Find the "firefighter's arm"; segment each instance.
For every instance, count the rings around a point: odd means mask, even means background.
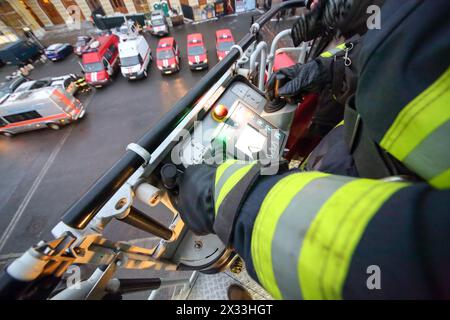
[[[299,63],[289,67],[281,69],[273,73],[266,84],[266,95],[269,100],[273,100],[276,97],[288,98],[292,100],[301,100],[304,95],[310,93],[320,93],[325,87],[334,83],[338,84],[334,90],[340,92],[344,79],[345,68],[350,68],[358,52],[354,47],[358,47],[359,39],[353,39],[325,52],[319,57],[304,64]],[[275,94],[276,81],[282,78],[284,82]],[[339,95],[339,92],[334,93]]]
[[[450,279],[446,276],[450,260],[450,253],[447,245],[450,241],[448,202],[450,190],[438,191],[426,185],[414,185],[406,183],[351,178],[315,172],[305,172],[293,171],[273,176],[253,176],[254,164],[243,165],[226,163],[216,168],[205,166],[192,167],[188,173],[199,172],[196,183],[181,185],[181,194],[188,192],[189,196],[180,202],[180,210],[187,225],[203,233],[213,232],[218,233],[222,240],[236,249],[243,258],[250,274],[276,298],[292,299],[393,298],[437,298],[450,297]],[[237,202],[239,206],[235,217],[223,219],[228,213],[222,208],[235,208]],[[242,188],[239,183],[248,179],[248,175],[254,181],[250,187]],[[229,239],[223,237],[223,230],[232,230]],[[192,189],[194,184],[202,186],[210,189]],[[195,205],[199,205],[207,211],[196,210]],[[185,210],[186,200],[193,204]]]

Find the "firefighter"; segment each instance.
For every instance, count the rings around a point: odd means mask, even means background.
[[[313,43],[312,57],[317,59],[304,65],[298,64],[290,68],[279,71],[272,76],[272,86],[274,78],[280,73],[289,78],[294,75],[301,81],[313,81],[313,86],[302,86],[304,93],[318,93],[317,107],[309,130],[309,135],[315,137],[322,138],[342,120],[345,102],[349,95],[354,94],[356,83],[356,73],[351,62],[356,59],[360,40],[368,30],[368,20],[374,13],[366,9],[371,6],[381,6],[385,0],[309,0],[307,6],[310,10],[307,14],[299,18],[292,27],[291,37],[295,46],[299,46],[302,42],[319,39]],[[329,47],[336,49],[327,50],[318,57],[316,55]],[[345,55],[347,59],[343,59]]]
[[[258,163],[242,164],[231,160],[218,166],[199,165],[188,167],[180,179],[177,206],[184,221],[197,234],[216,233],[224,243],[234,248],[245,261],[248,272],[277,299],[380,299],[406,298],[417,299],[450,298],[450,157],[450,19],[450,3],[446,0],[414,0],[408,1],[386,0],[381,11],[381,29],[368,32],[363,40],[358,65],[358,88],[355,96],[349,99],[345,111],[344,138],[358,170],[359,178],[315,171],[281,170],[277,175],[263,176]]]

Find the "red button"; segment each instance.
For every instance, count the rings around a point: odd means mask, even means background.
[[[225,105],[220,104],[216,106],[215,106],[212,113],[212,117],[217,121],[219,121],[219,122],[224,120],[228,114],[228,110]]]

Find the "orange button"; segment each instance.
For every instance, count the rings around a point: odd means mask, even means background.
[[[219,122],[224,120],[228,114],[228,110],[227,107],[221,104],[215,106],[212,112],[212,116],[214,119],[215,120]]]

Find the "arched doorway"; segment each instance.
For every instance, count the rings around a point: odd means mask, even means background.
[[[128,11],[123,1],[124,0],[112,0],[110,1],[113,8],[114,12],[117,12],[127,14],[128,12]]]
[[[99,0],[88,0],[86,1],[89,7],[92,12],[96,11],[98,8],[102,8],[101,4]]]
[[[64,24],[65,22],[64,20],[59,13],[52,3],[48,0],[38,0],[38,3],[43,10],[46,14],[53,24],[57,25],[60,24]]]

